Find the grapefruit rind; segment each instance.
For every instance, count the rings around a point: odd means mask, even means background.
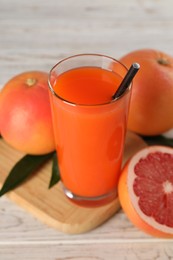
[[[166,234],[170,234],[173,235],[173,228],[167,226],[159,223],[155,221],[155,219],[144,214],[140,208],[138,202],[139,202],[139,198],[135,195],[133,188],[133,184],[136,177],[135,173],[134,172],[134,168],[138,161],[142,158],[146,158],[148,154],[158,151],[164,153],[168,153],[173,155],[173,149],[168,147],[162,146],[152,146],[145,148],[135,154],[131,159],[128,165],[127,172],[127,186],[128,192],[130,199],[131,203],[139,217],[146,223],[153,228]]]

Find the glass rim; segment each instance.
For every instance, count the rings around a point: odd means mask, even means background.
[[[53,95],[65,103],[66,103],[73,106],[94,107],[98,106],[102,106],[114,103],[115,102],[122,98],[130,91],[132,86],[132,82],[130,83],[128,87],[123,94],[120,95],[120,96],[113,99],[107,102],[102,103],[98,104],[86,104],[73,102],[66,99],[57,94],[54,90],[52,85],[50,81],[51,75],[51,74],[56,67],[62,63],[68,60],[79,57],[90,56],[101,57],[109,59],[121,65],[126,71],[127,73],[128,69],[123,63],[116,59],[111,57],[111,56],[101,54],[87,53],[89,54],[86,53],[82,54],[78,54],[67,57],[61,60],[54,65],[49,72],[48,79],[48,85],[50,90]]]

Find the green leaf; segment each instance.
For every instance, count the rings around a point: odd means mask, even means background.
[[[142,136],[143,140],[147,142],[149,146],[150,145],[161,145],[173,147],[173,139],[164,137],[160,135],[156,136]]]
[[[55,185],[60,179],[60,173],[58,165],[57,156],[55,151],[53,157],[52,172],[51,179],[49,185],[49,189]]]
[[[31,155],[27,155],[17,162],[10,172],[5,181],[0,191],[0,196],[4,195],[6,193],[11,190],[15,188],[23,182],[28,177],[34,172],[45,162],[53,156],[53,153],[48,153],[50,154],[42,155],[37,155],[39,156]]]

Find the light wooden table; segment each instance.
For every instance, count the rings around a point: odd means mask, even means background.
[[[118,58],[132,50],[142,48],[152,48],[159,49],[173,55],[173,0],[165,0],[76,0],[0,0],[0,84],[1,88],[9,78],[18,73],[29,70],[43,70],[48,71],[59,60],[72,54],[85,53],[101,53]],[[80,235],[66,235],[43,224],[5,197],[0,198],[0,260],[41,259],[51,260],[68,259],[84,260],[139,259],[173,259],[173,240],[156,239],[144,234],[133,226],[121,211],[103,225],[88,233]]]

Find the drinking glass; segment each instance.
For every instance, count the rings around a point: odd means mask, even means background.
[[[66,196],[74,202],[82,206],[99,206],[109,202],[117,197],[117,184],[120,173],[123,153],[131,91],[131,84],[121,96],[115,99],[111,99],[114,93],[127,72],[127,68],[121,63],[113,58],[107,56],[95,54],[82,54],[67,58],[59,62],[51,69],[48,82],[49,84],[52,115],[58,161],[63,189]]]

